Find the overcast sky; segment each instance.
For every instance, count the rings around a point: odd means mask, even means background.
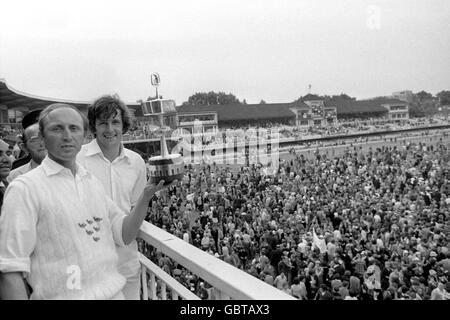
[[[450,88],[450,0],[351,0],[335,1],[264,0],[188,1],[163,0],[51,1],[47,0],[13,1],[0,0],[2,15],[0,21],[0,78],[5,78],[9,85],[23,92],[39,96],[84,101],[91,101],[102,94],[117,93],[128,103],[155,94],[150,82],[150,73],[159,72],[161,79],[160,94],[180,104],[195,92],[214,91],[230,92],[250,103],[257,103],[262,99],[269,103],[290,102],[307,93],[311,83],[311,93],[326,94],[338,94],[342,92],[360,98],[388,95],[395,91],[409,89],[415,92],[423,89],[433,93]]]

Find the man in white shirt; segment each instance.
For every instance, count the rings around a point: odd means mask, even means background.
[[[31,299],[123,299],[122,289],[126,281],[118,271],[115,245],[125,245],[131,243],[136,237],[147,212],[148,203],[155,193],[163,188],[163,181],[156,186],[146,185],[131,214],[125,215],[107,195],[99,180],[76,162],[76,156],[80,149],[87,132],[87,122],[84,116],[73,106],[57,103],[49,106],[42,111],[39,120],[39,134],[43,138],[48,154],[39,167],[13,180],[6,191],[0,221],[0,294],[2,299],[28,299],[23,276],[25,275],[32,289]]]
[[[88,109],[88,119],[91,132],[96,138],[89,143],[83,146],[76,160],[100,180],[104,187],[107,194],[118,206],[121,210],[128,214],[135,205],[146,184],[147,179],[145,162],[139,154],[124,147],[122,141],[122,135],[126,133],[131,124],[130,114],[126,105],[117,96],[103,96],[95,101]],[[140,284],[140,266],[136,241],[124,247],[117,247],[119,259],[119,271],[128,280],[122,292],[127,300],[139,300]]]
[[[7,147],[2,146],[1,142],[0,144],[0,216],[1,214],[1,209],[3,201],[4,194],[8,185],[8,183],[7,179],[10,174],[11,170],[11,164],[12,164],[9,158],[6,154]]]
[[[8,181],[10,182],[19,176],[31,170],[40,165],[42,161],[45,157],[47,153],[42,139],[39,135],[39,127],[37,123],[35,123],[26,128],[25,129],[22,135],[22,140],[21,144],[23,149],[31,155],[31,160],[30,162],[11,171],[10,175],[8,177]]]

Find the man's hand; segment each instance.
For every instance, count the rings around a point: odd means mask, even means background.
[[[123,242],[127,245],[136,238],[140,227],[146,216],[149,203],[154,194],[162,190],[166,190],[177,183],[177,180],[175,180],[169,184],[164,185],[165,180],[161,180],[157,185],[149,183],[145,186],[143,191],[137,202],[136,206],[132,208],[131,213],[125,217],[123,222],[122,229],[122,236]]]
[[[150,181],[148,181],[148,182],[144,188],[144,195],[152,197],[155,194],[161,190],[165,189],[164,188],[164,180],[162,180],[156,185],[154,184]]]
[[[160,180],[158,184],[156,184],[156,185],[149,181],[145,187],[144,190],[144,195],[149,197],[149,198],[153,197],[153,195],[162,190],[166,190],[170,188],[175,185],[178,181],[179,180],[175,180],[170,183],[166,185],[164,185],[165,181],[164,180]]]

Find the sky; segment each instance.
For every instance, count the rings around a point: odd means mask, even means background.
[[[450,89],[450,0],[291,0],[187,0],[183,1],[123,0],[56,1],[44,0],[0,0],[2,15],[0,22],[0,78],[4,78],[9,86],[22,92],[43,97],[81,101],[91,101],[104,94],[117,94],[129,104],[156,94],[150,82],[151,73],[157,72],[162,80],[158,90],[164,98],[174,99],[178,106],[196,92],[223,91],[249,103],[259,103],[261,99],[269,103],[291,102],[309,92],[330,95],[344,93],[359,99],[388,95],[401,90],[437,92]]]

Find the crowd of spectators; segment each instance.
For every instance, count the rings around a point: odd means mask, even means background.
[[[282,126],[280,133],[285,137],[303,138],[304,139],[310,137],[327,137],[339,135],[343,135],[360,133],[379,132],[406,129],[411,129],[421,127],[425,127],[442,124],[448,124],[448,120],[435,117],[437,118],[413,118],[398,122],[395,122],[390,120],[377,118],[361,119],[356,118],[352,119],[339,119],[333,125],[304,127],[303,128],[292,126]]]
[[[201,249],[299,299],[310,300],[429,300],[450,299],[449,209],[450,205],[450,153],[448,143],[441,141],[435,145],[407,143],[397,146],[386,146],[365,152],[357,147],[349,147],[344,155],[334,157],[318,154],[310,158],[295,154],[289,159],[280,162],[279,171],[274,175],[264,175],[259,166],[236,168],[216,165],[188,166],[185,178],[164,197],[155,197],[149,208],[149,221]],[[147,251],[143,250],[169,274],[204,298],[211,297],[210,289],[203,281],[156,250]]]
[[[201,145],[208,146],[212,147],[225,144],[233,145],[234,141],[234,135],[226,135],[227,130],[238,130],[243,131],[264,129],[278,131],[280,139],[287,138],[301,139],[318,138],[361,133],[378,132],[406,129],[431,126],[441,124],[448,124],[448,120],[436,117],[434,118],[414,118],[399,122],[394,122],[389,120],[377,118],[359,119],[360,118],[344,119],[339,119],[335,123],[324,126],[320,126],[300,127],[273,122],[269,122],[256,126],[249,123],[248,125],[222,126],[218,129],[218,132],[206,134],[202,134]],[[124,141],[152,139],[159,139],[160,133],[154,130],[144,121],[140,121],[137,126],[133,127],[124,137]],[[217,140],[217,133],[223,133],[226,137],[221,137]],[[167,132],[165,136],[170,137],[172,132]],[[190,139],[195,140],[194,135]]]

